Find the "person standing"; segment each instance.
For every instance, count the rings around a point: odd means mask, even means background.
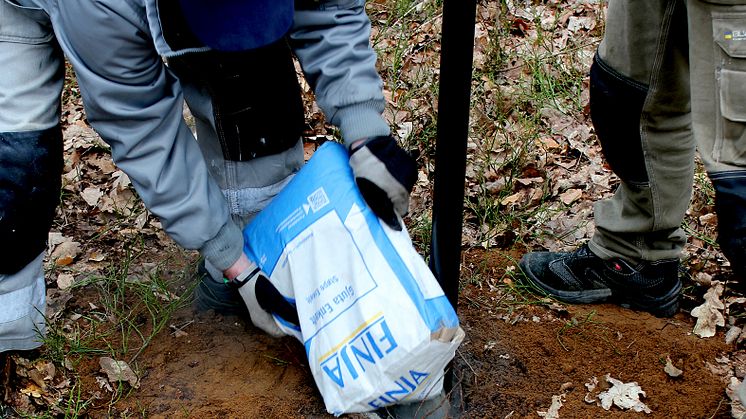
[[[590,241],[573,252],[531,252],[521,259],[520,266],[530,281],[551,296],[570,303],[595,303],[609,301],[664,317],[677,313],[681,283],[678,276],[680,255],[687,237],[680,227],[691,198],[696,147],[715,190],[715,203],[718,220],[718,242],[737,277],[746,278],[746,0],[611,0],[608,5],[606,30],[590,71],[590,106],[592,120],[606,159],[622,182],[613,197],[596,203],[594,210],[596,229]]]

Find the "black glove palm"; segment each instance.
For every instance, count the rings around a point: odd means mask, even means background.
[[[357,183],[361,193],[373,212],[387,224],[398,231],[402,229],[397,216],[407,215],[409,203],[409,197],[417,177],[417,169],[415,160],[406,152],[398,146],[395,140],[389,136],[372,138],[351,151],[350,162]]]

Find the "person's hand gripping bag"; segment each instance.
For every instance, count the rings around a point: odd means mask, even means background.
[[[259,264],[281,295],[297,309],[299,325],[287,321],[277,314],[272,315],[282,331],[296,337],[304,344],[311,371],[329,412],[335,414],[370,411],[387,405],[413,402],[437,396],[442,390],[444,370],[464,336],[456,314],[430,270],[414,248],[406,229],[395,231],[379,220],[368,207],[357,189],[348,161],[347,151],[339,144],[328,142],[323,145],[276,198],[244,230],[247,256]]]

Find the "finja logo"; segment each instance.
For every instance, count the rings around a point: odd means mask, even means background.
[[[365,374],[367,368],[371,367],[397,349],[398,345],[383,316],[380,314],[362,324],[356,330],[361,330],[336,347],[332,352],[326,354],[320,358],[320,365],[325,373],[340,389]],[[417,390],[423,382],[427,381],[430,376],[430,372],[422,372],[410,369],[386,385],[387,389],[367,402],[371,407],[376,408],[392,404],[407,398]]]
[[[342,343],[331,353],[324,356],[320,359],[320,365],[325,373],[341,388],[345,388],[345,380],[356,380],[360,375],[365,373],[367,367],[373,366],[397,348],[397,343],[382,315],[375,320],[366,322],[361,325],[362,330],[349,339]]]
[[[405,398],[416,390],[420,384],[427,380],[430,374],[426,372],[420,372],[413,370],[408,371],[409,376],[401,376],[397,379],[393,381],[393,385],[391,389],[384,392],[374,399],[368,402],[369,406],[375,409],[398,402]]]

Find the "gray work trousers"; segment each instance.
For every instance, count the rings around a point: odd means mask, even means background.
[[[42,10],[28,9],[0,0],[0,64],[0,117],[0,133],[8,134],[36,132],[58,126],[60,115],[60,96],[63,85],[63,55],[57,44],[47,15]],[[277,194],[304,162],[302,142],[283,152],[243,162],[225,160],[217,138],[211,100],[203,87],[184,83],[185,99],[195,117],[198,140],[211,174],[222,190],[234,220],[241,226],[245,225]],[[44,315],[46,302],[43,262],[45,254],[41,253],[15,273],[0,274],[0,351],[33,349],[41,345],[40,336],[45,333]],[[222,277],[222,273],[208,266],[216,280]]]
[[[744,263],[735,256],[743,252],[744,218],[746,190],[746,1],[656,0],[610,0],[608,10],[605,36],[599,47],[591,73],[591,115],[607,160],[622,181],[613,198],[595,203],[596,231],[589,245],[592,251],[603,258],[620,257],[637,261],[678,258],[687,239],[680,225],[688,207],[692,191],[695,149],[698,148],[706,170],[716,189],[721,238],[737,235],[735,241],[719,241],[734,265]]]
[[[0,133],[38,131],[52,128],[59,124],[60,94],[64,82],[61,78],[63,59],[50,28],[31,18],[25,11],[0,0],[0,60],[3,64],[0,70]],[[0,351],[33,349],[41,345],[40,336],[45,333],[44,313],[46,305],[43,266],[43,252],[16,273],[10,274],[0,274]],[[1,208],[0,214],[4,215],[7,209]],[[9,237],[0,237],[0,240],[9,240]],[[44,17],[39,13],[38,18]]]

